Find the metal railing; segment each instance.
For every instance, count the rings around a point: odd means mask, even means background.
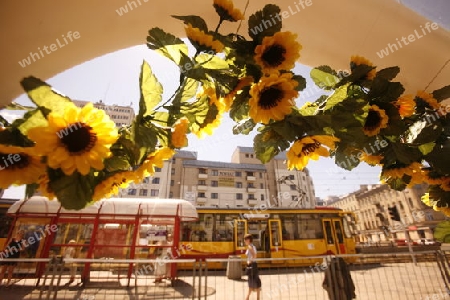
[[[112,299],[245,299],[247,292],[247,277],[244,273],[245,261],[239,258],[219,259],[208,259],[200,261],[176,259],[172,260],[144,259],[133,260],[123,259],[54,259],[7,259],[19,263],[16,267],[12,286],[8,287],[0,286],[0,300],[43,299],[66,299],[89,300]],[[413,263],[410,253],[397,253],[304,257],[300,258],[271,258],[257,259],[262,286],[261,293],[261,300],[286,299],[330,299],[330,295],[336,299],[343,299],[336,296],[346,287],[343,279],[347,278],[347,287],[353,287],[357,299],[450,299],[448,292],[450,284],[450,264],[446,253],[442,251],[414,252],[417,263]],[[178,271],[176,275],[161,282],[154,282],[157,277],[158,263],[166,266],[177,265]],[[36,278],[35,274],[38,264],[45,266],[42,276]],[[70,284],[70,270],[76,266],[76,280]],[[89,266],[89,279],[80,280],[86,266]],[[343,272],[342,268],[346,269],[348,273]],[[344,267],[342,260],[346,262]]]

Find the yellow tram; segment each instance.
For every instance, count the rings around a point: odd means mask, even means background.
[[[181,223],[180,243],[186,251],[181,257],[202,259],[211,258],[224,258],[234,254],[244,257],[246,249],[244,243],[243,238],[246,233],[252,234],[254,243],[258,250],[258,258],[298,258],[331,254],[356,254],[354,234],[355,220],[354,215],[339,209],[324,207],[318,207],[314,209],[271,208],[255,210],[228,208],[197,208],[199,218],[197,222]],[[295,261],[305,265],[311,263],[310,259],[300,260]],[[267,260],[263,263],[278,263],[282,260]]]

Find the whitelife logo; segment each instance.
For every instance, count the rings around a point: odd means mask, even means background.
[[[392,44],[388,42],[388,46],[385,48],[376,53],[380,58],[387,56],[392,53],[399,50],[399,46],[402,49],[404,44],[406,46],[413,42],[425,36],[433,30],[437,30],[439,27],[437,23],[433,22],[434,23],[427,22],[424,29],[422,25],[420,25],[420,27],[423,35],[420,34],[417,29],[415,29],[413,34],[409,34],[408,37],[403,36],[400,40],[396,38],[397,43]]]
[[[51,46],[44,45],[42,48],[38,46],[37,52],[30,52],[29,56],[21,61],[18,62],[21,67],[24,68],[34,62],[42,58],[46,55],[48,55],[67,45],[71,42],[80,38],[80,33],[77,31],[69,31],[66,35],[62,34],[62,40],[59,38],[56,39],[56,43],[49,44]]]

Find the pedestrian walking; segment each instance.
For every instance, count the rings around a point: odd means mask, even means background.
[[[247,248],[246,252],[247,260],[247,264],[246,273],[248,276],[248,285],[249,289],[246,298],[248,300],[252,292],[255,291],[257,295],[257,300],[260,300],[261,282],[260,278],[257,264],[255,260],[257,257],[257,250],[253,243],[253,236],[250,234],[246,234],[244,237],[244,242]]]

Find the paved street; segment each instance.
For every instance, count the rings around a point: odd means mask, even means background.
[[[356,288],[357,299],[365,299],[369,300],[378,299],[450,299],[445,293],[445,287],[436,263],[431,262],[427,263],[419,263],[417,267],[411,263],[403,263],[366,266],[351,272]],[[137,288],[133,279],[130,288],[126,288],[127,280],[118,278],[108,272],[93,272],[91,276],[92,283],[84,288],[79,285],[65,286],[66,278],[62,280],[56,299],[103,300],[115,299],[119,300],[156,299],[192,299],[192,289],[193,277],[181,275],[172,288],[168,282],[155,285],[153,278],[141,276],[137,281]],[[262,299],[328,299],[322,285],[324,273],[310,267],[306,268],[261,270],[262,288]],[[244,276],[239,280],[231,280],[226,277],[225,271],[209,271],[205,286],[205,277],[202,278],[201,287],[202,300],[206,291],[207,299],[228,300],[245,298],[247,283]],[[35,288],[35,279],[20,280],[13,287],[6,289],[0,287],[0,300],[40,299],[40,290]],[[198,276],[195,280],[196,292],[198,296]],[[46,299],[47,295],[46,290],[42,295],[42,299]],[[95,278],[107,278],[100,281]],[[252,296],[256,299],[256,295]]]

